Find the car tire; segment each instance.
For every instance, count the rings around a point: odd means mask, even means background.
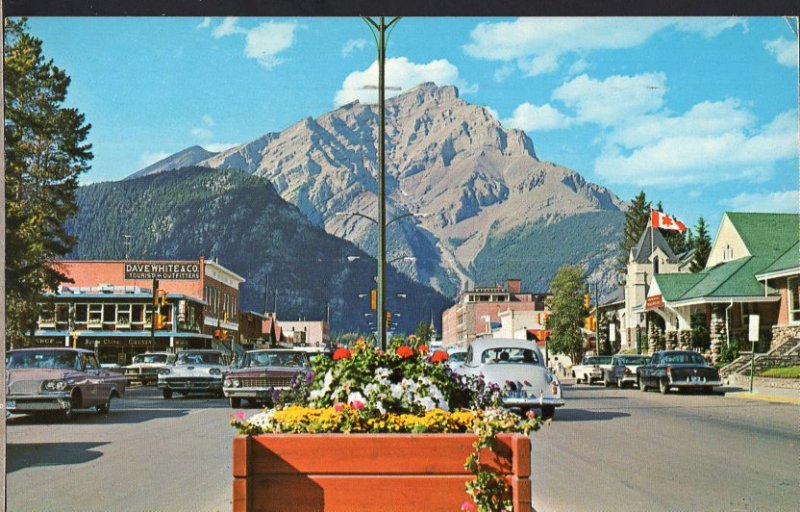
[[[553,419],[554,418],[555,410],[555,406],[543,406],[541,412],[541,416],[543,420]]]
[[[96,406],[95,408],[97,413],[102,415],[106,415],[109,413],[111,406],[111,397],[109,397],[105,403]]]
[[[704,394],[712,394],[713,392],[713,387],[711,386],[704,386],[701,391]]]
[[[647,387],[642,378],[639,378],[637,382],[638,382],[638,386],[640,391],[645,392],[647,389]]]
[[[623,389],[624,387],[624,386],[623,382],[621,378],[617,378],[616,380],[616,384],[619,389]]]
[[[585,382],[588,386],[590,386],[592,385],[594,381],[591,377],[587,376],[586,375]]]
[[[611,386],[611,382],[605,377],[603,379],[603,386],[607,388]]]
[[[669,385],[666,379],[662,378],[663,379],[659,379],[659,390],[661,394],[667,394],[669,391]]]
[[[229,399],[229,403],[231,408],[239,408],[241,405],[241,398],[235,397],[230,397]]]
[[[162,391],[162,395],[164,399],[171,399],[173,394],[172,390],[169,388],[163,388]]]

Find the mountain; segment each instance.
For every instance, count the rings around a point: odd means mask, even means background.
[[[193,166],[217,154],[209,151],[199,146],[193,146],[158,161],[143,169],[129,176],[124,179],[134,179],[142,176],[146,176],[160,173],[166,171],[186,167]]]
[[[601,282],[601,291],[612,288],[616,277],[612,267],[625,204],[610,190],[587,181],[574,170],[537,158],[533,142],[523,131],[504,128],[487,109],[461,100],[455,87],[424,83],[386,102],[386,189],[387,221],[409,214],[387,228],[388,256],[415,255],[417,261],[398,266],[404,273],[451,296],[469,283],[488,284],[484,279],[522,278],[524,289],[542,292],[560,264],[586,262],[590,280]],[[306,118],[278,133],[269,133],[255,140],[208,157],[200,164],[215,168],[239,168],[270,181],[282,197],[296,206],[310,221],[374,254],[376,229],[368,217],[377,218],[377,177],[379,119],[376,106],[354,102],[314,119]],[[595,230],[595,222],[575,222],[576,215],[587,220],[600,213],[606,229]],[[547,254],[547,261],[530,264],[536,254]]]
[[[274,291],[278,291],[278,318],[291,319],[299,318],[322,319],[328,305],[333,330],[367,330],[368,300],[357,296],[373,287],[377,262],[351,243],[331,235],[312,223],[295,207],[283,200],[266,179],[237,170],[214,170],[197,166],[116,182],[99,183],[79,188],[77,195],[79,213],[66,224],[67,230],[80,240],[68,259],[123,259],[125,252],[123,235],[131,235],[128,253],[132,259],[195,259],[201,256],[218,261],[246,279],[239,290],[243,310],[264,311],[264,290],[267,279],[269,284],[269,305],[272,310]],[[429,321],[432,315],[438,319],[448,300],[436,291],[413,281],[399,272],[389,271],[387,275],[388,304],[401,331],[412,332],[420,320]],[[407,294],[407,300],[393,298],[399,292]],[[348,256],[360,256],[358,260],[349,263]]]

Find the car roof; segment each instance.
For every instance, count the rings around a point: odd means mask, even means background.
[[[185,349],[178,352],[179,354],[184,353],[217,353],[222,354],[222,351],[213,349]]]
[[[482,351],[495,348],[518,348],[531,349],[538,352],[540,351],[537,345],[533,341],[514,339],[479,338],[473,341],[472,344],[473,351]]]
[[[25,348],[21,348],[8,351],[8,353],[15,352],[40,351],[44,350],[47,351],[69,351],[88,354],[93,354],[95,353],[91,350],[79,348],[65,347],[27,347]]]
[[[274,352],[298,353],[306,353],[310,352],[306,350],[301,350],[285,348],[278,348],[274,349],[262,349],[250,350],[245,353]]]

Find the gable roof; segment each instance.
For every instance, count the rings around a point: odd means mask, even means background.
[[[768,267],[761,271],[757,277],[761,279],[768,278],[770,274],[777,274],[789,271],[796,271],[800,274],[800,241],[798,241]]]
[[[670,261],[678,261],[674,252],[658,229],[653,229],[648,227],[644,231],[636,245],[632,250],[633,260],[639,262],[647,262],[653,251],[651,248],[659,248],[665,253]]]
[[[800,215],[795,214],[735,212],[726,212],[725,214],[733,225],[752,256],[762,256],[776,259],[782,255],[800,239]]]

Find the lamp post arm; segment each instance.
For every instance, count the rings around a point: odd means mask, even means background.
[[[396,221],[405,218],[410,217],[415,215],[416,214],[410,212],[401,215],[390,220],[386,225],[387,227]]]
[[[346,215],[351,216],[356,216],[364,218],[376,224],[378,223],[377,220],[369,216],[359,212],[345,212],[347,213],[342,212]]]

